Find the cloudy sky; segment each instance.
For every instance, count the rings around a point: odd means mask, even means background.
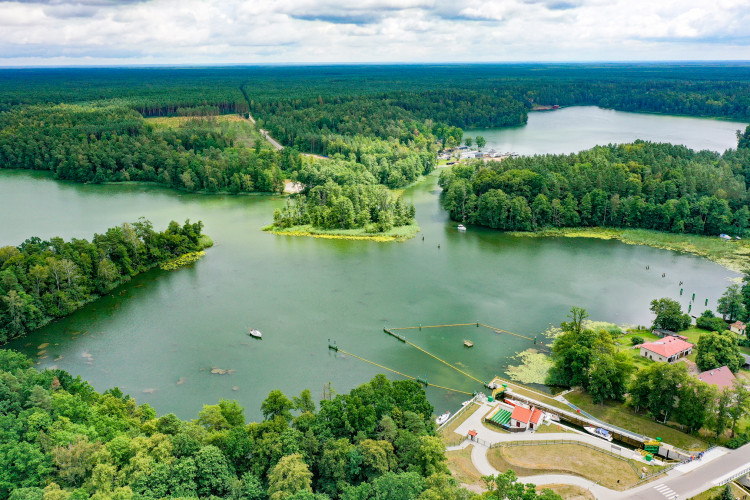
[[[750,0],[179,0],[0,0],[0,66],[75,65],[375,62],[444,62],[682,60],[750,60]]]

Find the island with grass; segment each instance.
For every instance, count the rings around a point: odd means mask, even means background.
[[[324,184],[304,191],[289,198],[284,208],[275,210],[273,224],[267,226],[263,229],[274,234],[289,236],[308,236],[320,238],[337,239],[385,241],[403,241],[414,237],[420,230],[415,220],[415,209],[413,205],[402,201],[398,193],[393,192],[383,185],[359,184],[341,186],[329,180]]]

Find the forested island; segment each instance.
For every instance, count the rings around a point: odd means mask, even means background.
[[[53,319],[66,316],[142,272],[181,257],[191,260],[190,255],[212,245],[210,238],[202,233],[203,223],[186,221],[182,226],[173,220],[164,231],[156,232],[149,220],[141,219],[135,222],[108,229],[104,234],[95,234],[91,241],[74,238],[68,242],[56,236],[48,241],[34,236],[17,246],[0,247],[0,346],[11,339],[43,326]]]
[[[0,499],[100,499],[217,498],[259,500],[364,500],[373,499],[468,500],[480,496],[459,487],[447,469],[443,443],[435,434],[432,405],[427,401],[423,386],[411,380],[390,382],[383,374],[349,392],[322,399],[318,409],[308,389],[292,398],[273,390],[261,404],[264,421],[247,424],[241,406],[231,399],[205,405],[195,420],[185,421],[170,413],[160,416],[147,404],[139,404],[116,387],[99,394],[88,383],[61,370],[36,371],[28,358],[11,350],[0,350],[0,435]],[[534,489],[515,482],[511,473],[497,480],[487,477],[493,491],[482,498],[506,498],[506,493],[525,493],[523,498],[561,499],[549,490],[537,495]]]

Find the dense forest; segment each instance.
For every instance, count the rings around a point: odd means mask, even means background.
[[[280,229],[309,224],[318,229],[352,229],[365,228],[368,233],[386,232],[395,227],[405,226],[414,223],[415,210],[413,205],[404,203],[398,198],[394,199],[390,192],[382,185],[351,184],[342,186],[329,180],[326,184],[314,187],[307,194],[291,198],[283,209],[274,211],[273,226]]]
[[[223,123],[211,118],[185,120],[175,127],[156,127],[147,122],[139,113],[125,106],[93,103],[89,104],[36,105],[20,107],[0,114],[0,167],[52,171],[57,179],[96,183],[124,181],[156,182],[167,186],[191,191],[266,192],[279,192],[283,190],[283,178],[301,164],[299,155],[291,149],[278,152],[267,147],[261,148],[262,141],[258,141],[255,148],[242,147],[238,140],[239,134],[249,134],[250,123]]]
[[[116,388],[98,394],[91,386],[61,370],[36,371],[27,357],[10,350],[0,351],[0,496],[14,500],[71,499],[106,499],[217,498],[257,500],[388,500],[465,500],[479,496],[459,487],[447,470],[444,446],[435,433],[431,406],[421,385],[410,380],[390,382],[383,374],[349,392],[321,401],[318,409],[308,389],[291,399],[276,389],[260,405],[265,421],[247,424],[240,404],[226,399],[204,407],[195,420],[183,421],[171,413],[159,417],[148,404],[139,404]],[[504,489],[488,494],[487,498],[506,499]],[[538,497],[553,500],[561,498],[548,491]],[[532,487],[522,498],[538,498]]]
[[[540,155],[487,163],[478,161],[441,172],[440,184],[444,189],[442,203],[453,219],[504,230],[527,231],[551,227],[597,226],[643,228],[682,233],[713,235],[724,233],[744,235],[750,225],[749,195],[747,187],[750,183],[750,148],[744,147],[741,135],[740,142],[743,147],[720,154],[707,151],[695,152],[685,147],[639,141],[632,144],[601,146],[572,155]]]
[[[202,249],[207,241],[202,232],[203,224],[186,221],[182,226],[173,221],[163,232],[156,232],[149,221],[143,219],[109,229],[103,234],[95,234],[91,242],[84,239],[64,240],[58,237],[46,241],[34,236],[18,246],[0,247],[0,344],[41,326],[53,319],[65,316],[141,272],[179,256]]]
[[[355,183],[364,191],[375,192],[377,184],[400,189],[433,169],[437,150],[460,143],[464,128],[511,126],[526,123],[528,111],[536,105],[597,105],[617,109],[742,119],[750,119],[750,66],[744,64],[514,65],[256,67],[168,69],[29,69],[0,71],[0,168],[20,168],[52,171],[57,178],[85,182],[148,181],[190,191],[217,192],[282,192],[286,178],[303,183],[305,197],[312,189],[332,181],[344,189]],[[144,117],[197,117],[170,127],[157,127]],[[225,114],[243,115],[249,112],[257,119],[257,127],[245,121],[228,124],[216,119]],[[271,149],[259,136],[261,126],[288,147],[281,152]],[[510,226],[527,227],[526,211],[517,199],[514,204],[521,213]],[[333,161],[300,156],[297,151],[325,155]],[[688,232],[702,232],[693,222],[684,221]],[[362,216],[357,200],[342,194]],[[296,202],[306,214],[309,199]],[[561,203],[583,200],[558,197]],[[568,204],[567,215],[574,217]]]

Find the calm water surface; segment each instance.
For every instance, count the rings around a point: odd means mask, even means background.
[[[160,188],[137,186],[99,186],[64,183],[24,172],[0,171],[0,245],[17,244],[32,235],[90,238],[93,233],[145,215],[160,229],[171,220],[200,219],[217,244],[193,267],[172,272],[156,270],[143,275],[69,317],[9,344],[35,357],[39,343],[50,342],[49,357],[39,360],[39,367],[56,366],[82,376],[100,390],[116,385],[142,402],[149,402],[160,412],[174,412],[184,418],[193,418],[203,405],[227,397],[241,401],[249,418],[260,418],[259,404],[269,391],[277,388],[292,396],[309,387],[317,398],[328,381],[343,393],[383,370],[327,349],[328,339],[335,340],[342,349],[413,376],[427,377],[430,382],[470,392],[482,389],[479,385],[383,333],[383,326],[407,326],[478,321],[532,337],[562,319],[573,304],[586,307],[593,318],[633,324],[650,322],[648,304],[653,298],[668,296],[686,301],[694,291],[698,303],[714,304],[734,273],[701,258],[649,248],[589,239],[515,238],[475,227],[461,234],[440,208],[435,175],[406,191],[405,197],[415,204],[422,233],[409,242],[388,244],[274,236],[260,231],[284,200],[276,197],[247,197],[180,195]],[[517,352],[533,346],[531,341],[471,327],[412,331],[406,335],[416,343],[483,380],[501,373]],[[428,395],[439,411],[454,408],[468,396],[429,388]],[[245,335],[249,326],[263,330],[264,339],[256,342]],[[233,371],[225,375],[210,374],[214,367]],[[462,348],[464,338],[475,341],[474,349]],[[700,121],[708,128],[724,122]],[[679,297],[681,279],[687,294]]]
[[[632,142],[638,139],[686,145],[695,150],[706,149],[721,152],[737,146],[736,131],[745,129],[746,123],[664,115],[622,112],[590,106],[582,107],[578,106],[550,111],[529,113],[528,122],[525,126],[502,129],[476,129],[465,132],[471,136],[483,135],[487,142],[485,150],[493,148],[501,152],[515,152],[520,154],[573,153],[603,144]]]

